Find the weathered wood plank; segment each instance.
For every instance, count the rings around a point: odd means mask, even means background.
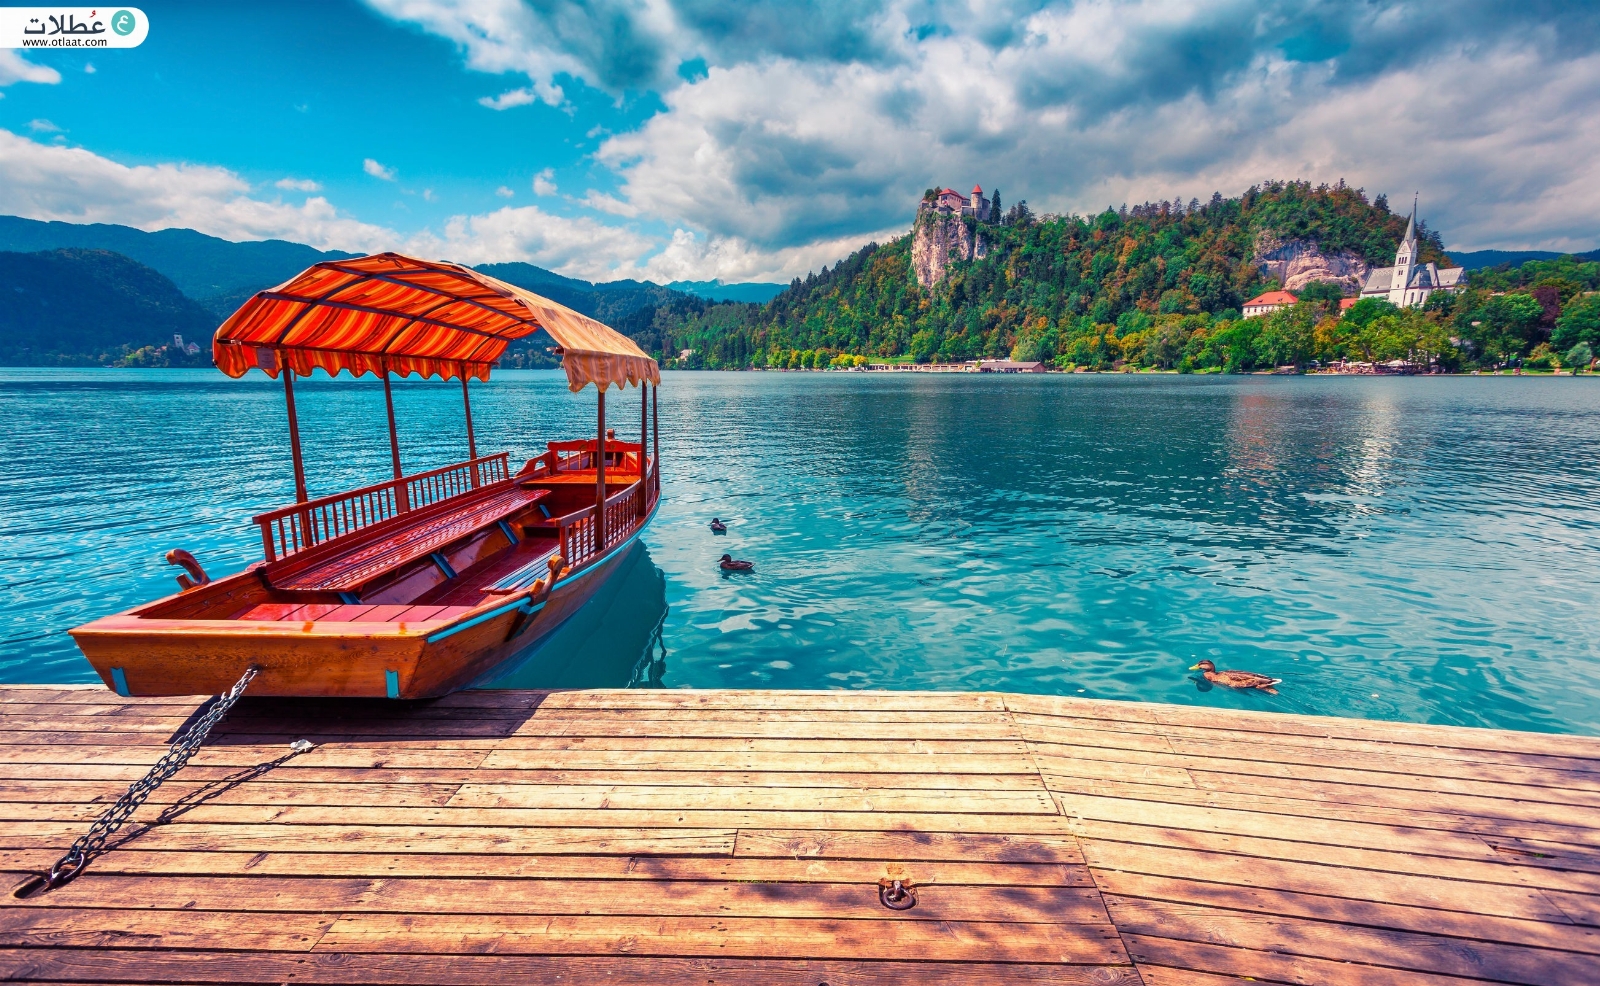
[[[890,915],[878,901],[878,879],[852,884],[772,881],[633,881],[545,878],[458,878],[192,877],[181,880],[154,880],[143,877],[90,874],[58,890],[22,901],[6,900],[0,909],[96,908],[218,911],[239,914],[248,912],[431,915],[601,916],[646,914],[659,917],[842,918],[878,920]],[[1095,888],[962,886],[943,884],[923,887],[916,908],[896,915],[899,920],[1079,924],[1110,923]]]
[[[1171,877],[1096,870],[1096,882],[1110,899],[1123,902],[1139,899],[1226,911],[1245,911],[1258,914],[1388,929],[1417,934],[1600,955],[1600,929],[1571,925],[1558,911],[1523,917],[1507,917],[1465,910],[1470,889],[1448,902],[1456,906],[1447,909],[1354,899],[1346,894],[1330,896]],[[1440,969],[1457,975],[1460,969]]]
[[[1092,964],[1111,965],[1128,961],[1120,939],[1109,924],[1058,925],[993,922],[927,922],[885,918],[870,920],[723,918],[458,916],[365,914],[341,916],[315,947],[318,951],[403,953],[606,954],[769,957],[777,953],[791,958],[826,959],[937,954],[947,961]]]
[[[1119,896],[1107,893],[1106,902],[1119,929],[1127,935],[1226,945],[1268,953],[1275,952],[1333,961],[1403,969],[1415,973],[1465,977],[1532,985],[1586,982],[1595,967],[1594,955],[1462,938],[1423,934],[1384,927],[1375,927]]]
[[[1025,863],[1083,864],[1083,857],[1076,838],[1069,833],[1015,835],[901,831],[770,830],[740,828],[733,855],[740,857],[788,857],[802,859],[960,860]]]
[[[1160,825],[1080,818],[1074,827],[1082,842],[1113,843],[1233,854],[1275,861],[1293,861],[1383,873],[1410,874],[1488,884],[1569,890],[1576,893],[1600,893],[1600,864],[1587,871],[1577,868],[1589,862],[1581,858],[1540,858],[1499,853],[1482,840],[1471,840],[1466,844],[1475,848],[1476,856],[1450,855],[1444,847],[1433,853],[1410,852],[1403,846],[1369,848],[1196,829],[1167,828]]]
[[[941,838],[941,848],[953,859],[927,859],[930,849],[887,837],[868,843],[869,834],[849,846],[856,854],[849,858],[818,855],[759,856],[749,845],[730,856],[457,854],[325,852],[155,851],[124,847],[95,859],[91,872],[95,875],[138,876],[288,876],[395,878],[414,877],[495,877],[507,880],[533,878],[637,881],[723,881],[874,884],[887,877],[907,878],[919,886],[935,884],[1008,887],[1095,887],[1087,866],[1074,862],[986,862],[985,856],[1008,854],[969,839]],[[12,883],[20,883],[24,874],[45,870],[60,856],[59,850],[0,850],[0,873],[12,874]],[[1066,846],[1059,855],[1074,858]],[[860,854],[866,848],[886,851]],[[1057,855],[1040,850],[1036,855]]]
[[[1442,770],[1436,762],[1383,758],[1307,755],[1289,763],[1255,757],[1255,748],[1248,748],[1236,756],[1221,756],[1209,749],[1205,756],[1059,744],[1037,744],[1035,758],[1042,770],[1068,776],[1105,776],[1121,769],[1131,778],[1142,766],[1156,769],[1152,777],[1191,768],[1239,777],[1289,778],[1332,783],[1349,783],[1414,791],[1425,791],[1600,807],[1600,780],[1580,781],[1581,786],[1561,786],[1558,781],[1580,775],[1564,772],[1496,766],[1458,764]]]
[[[1469,881],[1447,873],[1439,876],[1387,872],[1301,861],[1085,839],[1080,842],[1089,865],[1101,873],[1106,886],[1120,886],[1120,877],[1111,871],[1190,880],[1203,879],[1206,883],[1258,889],[1276,889],[1323,896],[1543,921],[1567,922],[1568,914],[1544,892],[1533,886]]]
[[[1140,986],[1132,966],[957,963],[934,961],[817,961],[813,960],[607,956],[557,957],[489,954],[458,955],[313,953],[309,954],[238,951],[171,951],[155,949],[0,949],[0,975],[11,981],[154,983],[190,982],[248,984],[289,982],[317,986],[387,986],[432,982],[449,986],[503,986],[507,983],[603,982],[615,986],[664,986],[747,983],[777,986],[883,986],[885,982],[916,983],[920,986],[1003,986],[1014,983],[1061,984],[1065,986]]]

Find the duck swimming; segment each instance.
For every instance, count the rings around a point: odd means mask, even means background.
[[[729,554],[724,554],[720,560],[720,568],[725,571],[744,571],[753,570],[753,562],[745,560],[732,559]]]
[[[1213,683],[1239,689],[1258,689],[1273,695],[1279,694],[1273,686],[1281,683],[1283,679],[1278,679],[1254,672],[1235,670],[1217,670],[1215,664],[1209,660],[1203,660],[1188,669],[1202,671],[1206,680]]]
[[[719,534],[726,533],[727,529],[727,525],[718,518],[714,517],[710,524],[710,530],[715,534]]]

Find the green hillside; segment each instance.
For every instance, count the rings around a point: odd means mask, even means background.
[[[955,264],[947,278],[931,290],[920,289],[911,275],[911,234],[883,245],[869,245],[830,269],[796,282],[766,305],[720,305],[673,324],[658,324],[649,344],[667,357],[689,348],[706,366],[749,366],[792,361],[796,352],[913,358],[921,363],[1014,355],[1097,367],[1119,362],[1159,325],[1183,336],[1236,321],[1241,302],[1278,284],[1264,280],[1252,257],[1258,237],[1315,240],[1324,253],[1349,249],[1377,266],[1390,264],[1407,219],[1390,211],[1382,197],[1371,203],[1358,188],[1290,183],[1267,183],[1233,199],[1215,195],[1208,204],[1150,203],[1091,216],[1034,216],[1020,203],[1001,222],[980,227],[990,246],[986,259]],[[1436,234],[1423,228],[1423,258],[1448,263]]]
[[[35,221],[14,216],[0,216],[0,250],[27,253],[71,248],[117,252],[163,274],[186,295],[211,311],[218,324],[255,292],[282,282],[317,262],[354,256],[340,251],[321,251],[306,245],[280,240],[233,242],[187,229],[167,229],[151,232],[118,225]]]
[[[0,365],[62,365],[207,366],[211,364],[209,339],[216,322],[211,313],[185,295],[163,274],[121,255],[107,251],[66,249],[32,253],[0,252],[0,356]],[[197,354],[179,353],[172,344],[174,333],[201,347]]]

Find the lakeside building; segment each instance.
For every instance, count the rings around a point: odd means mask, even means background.
[[[1043,362],[1035,361],[989,360],[977,361],[976,369],[978,372],[1019,373],[1040,373],[1047,372],[1047,367]]]
[[[1423,305],[1434,291],[1454,292],[1465,286],[1465,270],[1461,267],[1440,269],[1434,262],[1419,263],[1418,239],[1416,232],[1416,203],[1404,237],[1397,252],[1394,267],[1372,269],[1359,297],[1386,300],[1398,307],[1417,307]]]
[[[1279,290],[1264,293],[1246,301],[1242,307],[1242,313],[1245,318],[1256,317],[1267,314],[1280,308],[1294,305],[1298,300],[1297,296],[1290,292]]]

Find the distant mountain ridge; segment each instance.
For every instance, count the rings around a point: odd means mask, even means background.
[[[315,263],[357,256],[280,240],[233,242],[182,228],[148,232],[127,226],[39,221],[0,215],[1,294],[11,302],[0,322],[0,361],[18,365],[72,363],[95,365],[124,359],[129,353],[169,343],[174,332],[203,345],[216,327],[254,293],[284,282]],[[597,283],[571,278],[524,262],[479,265],[475,269],[538,293],[634,336],[652,334],[658,322],[678,323],[717,303],[705,295],[750,289],[759,294],[782,288],[777,285],[725,285],[720,282],[689,282],[697,291],[684,291],[646,281],[624,280]],[[544,350],[550,343],[542,334],[514,345],[503,362],[509,366],[535,367],[555,365]],[[74,295],[78,283],[89,285],[100,310],[80,305]],[[174,353],[170,356],[189,361],[205,358]],[[163,316],[171,327],[161,332]]]
[[[150,232],[122,225],[44,222],[12,216],[0,216],[0,251],[26,253],[64,249],[84,249],[116,252],[162,274],[186,295],[216,315],[219,322],[254,292],[281,282],[317,262],[351,257],[357,255],[338,251],[321,251],[307,245],[281,240],[233,242],[187,229],[168,229]]]
[[[1571,255],[1582,261],[1600,261],[1600,248],[1586,253],[1570,254],[1548,251],[1520,251],[1486,250],[1450,253],[1452,260],[1469,271],[1473,270],[1498,267],[1503,264],[1518,266],[1532,260],[1548,261]]]
[[[217,322],[209,311],[182,293],[172,281],[156,271],[121,254],[101,250],[65,249],[30,253],[0,252],[0,365],[21,366],[96,365],[210,365],[209,337]],[[174,334],[200,347],[194,354],[176,349]]]

